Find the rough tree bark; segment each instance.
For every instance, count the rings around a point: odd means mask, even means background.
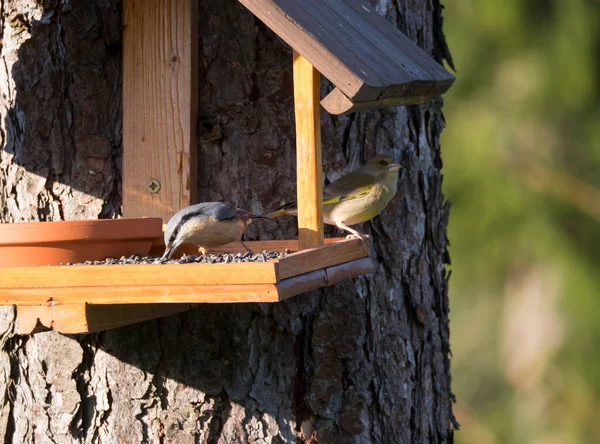
[[[323,149],[327,180],[333,180],[377,152],[392,153],[405,166],[399,182],[399,192],[384,214],[362,228],[373,237],[377,273],[274,305],[249,304],[204,306],[185,314],[91,335],[70,337],[48,332],[24,338],[14,335],[14,309],[4,308],[0,313],[0,434],[7,443],[41,442],[205,442],[438,443],[454,441],[450,381],[446,233],[448,206],[443,197],[439,137],[444,125],[441,99],[429,104],[334,117],[323,113]],[[1,222],[111,217],[120,215],[121,103],[121,4],[108,0],[0,0],[0,142]],[[224,200],[261,213],[295,196],[295,165],[291,62],[291,50],[234,0],[200,1],[199,152],[201,200]],[[438,59],[449,58],[441,29],[440,0],[371,0],[377,10]],[[295,218],[254,225],[248,233],[250,238],[294,237]]]

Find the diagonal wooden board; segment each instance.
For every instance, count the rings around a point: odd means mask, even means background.
[[[333,83],[336,87],[321,103],[326,110],[333,114],[371,108],[422,103],[442,94],[451,86],[455,79],[446,69],[364,1],[356,0],[238,0]]]

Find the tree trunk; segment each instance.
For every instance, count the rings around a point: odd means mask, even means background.
[[[446,231],[449,206],[443,198],[439,138],[444,124],[441,99],[427,105],[322,117],[324,164],[328,182],[355,168],[376,153],[392,153],[403,165],[398,194],[382,215],[361,228],[373,237],[376,274],[305,294],[279,304],[236,304],[204,305],[188,313],[95,334],[68,337],[50,331],[27,337],[14,336],[14,309],[0,309],[0,436],[13,443],[45,442],[312,443],[416,443],[453,441],[449,349]],[[1,0],[0,80],[1,222],[113,217],[121,213],[121,5],[111,0],[53,1]],[[295,196],[295,161],[291,63],[292,51],[235,0],[200,1],[199,170],[201,200],[223,200],[257,212],[269,211]],[[439,60],[448,56],[441,28],[441,7],[438,0],[376,0],[376,9]],[[297,235],[295,217],[251,225],[246,235],[255,239],[292,238]]]

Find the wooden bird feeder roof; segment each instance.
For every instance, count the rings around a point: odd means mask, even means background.
[[[423,103],[445,92],[455,79],[432,58],[369,6],[357,0],[238,0],[294,49],[293,65],[297,163],[298,240],[278,240],[246,243],[254,251],[299,250],[289,256],[266,263],[147,265],[109,265],[81,267],[0,268],[0,305],[16,305],[20,333],[31,333],[40,324],[64,333],[85,333],[129,324],[186,310],[194,303],[223,302],[276,302],[301,293],[373,271],[368,242],[360,240],[323,239],[320,105],[333,114],[391,106]],[[151,4],[143,0],[123,0],[123,210],[125,217],[160,217],[166,222],[175,212],[196,202],[198,143],[196,133],[198,100],[197,0],[171,0]],[[335,87],[323,100],[320,96],[320,76],[322,72]],[[222,252],[239,252],[240,245],[222,246]],[[164,247],[158,239],[154,254],[162,254]]]
[[[446,92],[455,79],[447,70],[371,7],[363,2],[355,0],[238,0],[335,85],[335,89],[321,101],[321,105],[332,114],[339,114],[358,110],[423,103]]]

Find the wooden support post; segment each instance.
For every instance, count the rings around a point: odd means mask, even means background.
[[[147,2],[143,0],[124,0],[123,69],[123,212],[126,217],[162,217],[165,222],[177,211],[195,202],[197,190],[197,146],[196,135],[197,113],[197,0],[165,0],[154,2]]]
[[[323,244],[322,187],[322,159],[320,117],[320,73],[302,56],[294,51],[293,73],[296,128],[297,176],[297,194],[299,245],[299,249],[313,248]]]

